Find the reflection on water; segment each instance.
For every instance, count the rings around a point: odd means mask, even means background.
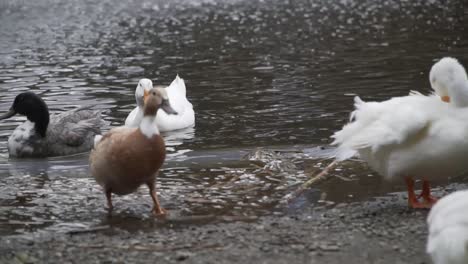
[[[196,111],[196,127],[164,134],[168,151],[168,161],[158,180],[163,204],[178,216],[199,215],[255,215],[274,212],[278,199],[308,174],[305,164],[306,156],[319,157],[318,152],[309,153],[303,147],[294,155],[260,163],[242,159],[253,148],[263,146],[323,145],[329,142],[328,136],[345,122],[352,104],[352,96],[359,94],[365,99],[380,100],[414,91],[429,92],[428,70],[435,59],[447,55],[455,56],[468,66],[467,14],[460,1],[452,1],[334,0],[330,1],[298,0],[283,1],[269,0],[221,0],[73,1],[43,0],[35,1],[0,0],[0,112],[7,111],[18,92],[29,90],[39,93],[47,102],[52,113],[92,104],[102,110],[111,127],[121,125],[134,106],[134,90],[139,78],[150,77],[155,84],[169,84],[177,73],[186,80],[187,94]],[[24,232],[44,227],[52,228],[83,224],[100,225],[105,214],[103,195],[89,175],[86,155],[46,160],[8,160],[6,145],[8,135],[25,118],[15,117],[0,123],[0,225],[3,233]],[[348,201],[350,193],[367,197],[391,191],[379,188],[379,177],[367,177],[369,171],[364,166],[351,174],[360,175],[348,184],[326,185],[329,200]],[[142,187],[138,193],[116,199],[117,213],[125,219],[149,217],[150,201],[146,190]],[[274,171],[288,162],[294,163],[295,172]],[[310,190],[310,200],[319,200],[315,190]],[[375,187],[362,189],[356,182]],[[309,167],[319,166],[315,161]],[[379,191],[366,193],[370,189]]]

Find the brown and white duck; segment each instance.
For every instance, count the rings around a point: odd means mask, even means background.
[[[95,140],[95,146],[90,156],[90,164],[91,172],[96,180],[104,189],[107,199],[109,210],[113,209],[111,197],[112,193],[120,195],[124,195],[132,193],[141,185],[145,184],[148,186],[154,205],[152,212],[156,215],[164,215],[166,212],[160,205],[155,189],[155,182],[157,174],[165,159],[165,144],[154,121],[157,112],[160,108],[168,114],[177,114],[177,112],[171,107],[165,90],[160,88],[152,88],[149,92],[145,93],[144,104],[144,115],[139,127],[135,128],[123,127],[114,128],[102,137]]]

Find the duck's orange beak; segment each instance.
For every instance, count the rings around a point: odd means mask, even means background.
[[[149,91],[145,90],[144,91],[143,100],[145,105],[146,103],[146,101],[149,95]]]
[[[450,97],[448,96],[443,96],[441,97],[442,101],[449,103],[450,101]]]

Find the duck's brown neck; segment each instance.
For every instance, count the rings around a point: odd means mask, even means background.
[[[144,108],[144,117],[155,117],[158,109],[158,107],[153,105],[146,105]]]

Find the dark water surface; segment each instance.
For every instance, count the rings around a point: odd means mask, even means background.
[[[325,166],[308,160],[324,154],[316,146],[327,145],[331,133],[343,125],[352,106],[352,96],[358,94],[365,99],[382,100],[414,90],[429,93],[428,72],[432,63],[438,58],[450,54],[468,66],[468,9],[459,1],[316,0],[274,1],[221,0],[201,1],[176,0],[170,1],[68,1],[48,0],[26,1],[0,0],[0,112],[7,111],[18,92],[29,90],[40,93],[54,113],[85,105],[94,105],[102,110],[111,127],[120,125],[134,106],[134,88],[141,77],[151,78],[155,84],[169,84],[177,73],[186,81],[188,97],[195,107],[196,127],[166,134],[169,156],[158,182],[162,203],[176,216],[249,216],[284,211],[277,201],[311,173],[307,168]],[[65,230],[89,226],[113,224],[124,228],[155,224],[149,213],[151,206],[145,187],[136,194],[115,199],[116,214],[110,219],[106,217],[104,196],[88,172],[87,154],[46,160],[11,160],[6,149],[7,137],[24,118],[16,117],[0,122],[0,234],[28,233],[32,230]],[[314,202],[328,192],[327,200],[338,202],[384,194],[393,191],[360,164],[356,164],[343,173],[343,183],[308,193],[309,199],[298,203]],[[248,161],[245,155],[257,147],[282,149],[281,155],[266,151],[259,163]]]

